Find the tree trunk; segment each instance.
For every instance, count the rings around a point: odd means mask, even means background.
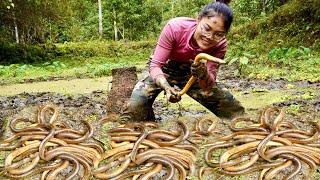
[[[114,35],[115,41],[118,41],[118,33],[117,24],[115,20],[114,23],[114,32],[115,34]]]
[[[113,9],[113,13],[114,19],[113,23],[114,25],[114,35],[115,41],[118,41],[118,31],[116,19],[116,13],[115,9]]]
[[[172,1],[171,6],[171,16],[173,19],[174,15],[174,5],[175,1],[176,0]]]
[[[269,0],[264,0],[263,3],[263,8],[262,9],[263,13],[267,14],[266,13],[266,8],[268,1]]]
[[[121,29],[119,27],[118,32],[120,34],[120,38],[124,39],[124,27],[121,32]]]
[[[19,43],[19,39],[18,28],[16,22],[14,22],[14,27],[15,25],[14,29],[15,27],[15,33],[16,43]]]
[[[103,32],[102,16],[102,9],[101,0],[98,0],[99,12],[99,31],[98,29],[100,38],[102,38]]]
[[[20,43],[19,37],[18,28],[16,21],[16,19],[14,11],[13,12],[13,17],[14,25],[15,35],[16,43]]]

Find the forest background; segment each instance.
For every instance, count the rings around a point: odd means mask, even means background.
[[[40,81],[55,78],[72,78],[95,77],[110,75],[111,69],[116,67],[131,66],[143,67],[156,44],[158,36],[166,22],[171,18],[180,16],[197,17],[199,11],[211,1],[207,0],[110,0],[106,1],[80,0],[2,0],[0,4],[0,72],[1,85],[29,81]],[[228,64],[236,66],[234,76],[246,77],[260,79],[284,79],[290,81],[296,81],[305,80],[311,82],[320,82],[320,0],[235,0],[230,5],[234,12],[234,22],[228,35],[229,47],[226,58]]]

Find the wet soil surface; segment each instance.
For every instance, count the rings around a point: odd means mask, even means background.
[[[108,92],[104,91],[95,91],[89,94],[73,95],[67,95],[55,93],[50,93],[46,92],[42,93],[24,93],[13,96],[0,96],[0,128],[0,137],[4,135],[4,130],[7,126],[7,122],[18,116],[25,116],[29,118],[35,117],[38,105],[49,104],[54,104],[60,111],[60,118],[72,125],[77,127],[77,123],[81,120],[89,120],[92,124],[95,130],[95,135],[99,134],[102,126],[100,120],[108,113]],[[289,82],[282,80],[258,80],[238,78],[233,77],[232,73],[232,69],[227,71],[222,68],[220,71],[219,80],[224,83],[227,88],[245,92],[251,89],[267,89],[269,90],[276,89],[280,90],[286,88],[288,84],[292,84],[297,87],[312,87],[320,90],[320,83],[298,82]],[[296,113],[288,113],[285,118],[303,129],[308,128],[306,121],[320,121],[320,96],[317,96],[311,99],[296,99],[274,104],[272,105],[279,107],[287,107],[291,105],[297,105],[301,106]],[[177,109],[168,108],[165,102],[161,101],[156,101],[154,104],[154,110],[158,121],[165,123],[169,120],[181,117],[185,117],[188,119],[192,119],[190,122],[203,116],[209,113],[205,110],[196,110],[185,107]],[[230,131],[227,126],[229,121],[224,120],[220,120],[216,127],[217,131],[220,131],[219,134],[228,134]],[[257,115],[263,109],[259,109],[252,118],[257,119]],[[298,90],[296,93],[300,93]]]
[[[9,122],[13,119],[19,116],[28,116],[25,118],[32,118],[36,115],[37,111],[37,107],[43,105],[47,104],[51,104],[57,106],[59,110],[60,118],[67,122],[72,121],[88,120],[93,120],[99,122],[99,120],[106,116],[107,114],[109,104],[108,101],[108,92],[104,91],[96,91],[89,94],[78,95],[76,96],[71,96],[55,93],[43,92],[45,93],[25,93],[7,97],[0,97],[0,114],[1,130],[0,132],[2,135],[5,128],[2,122]],[[187,110],[184,108],[180,113],[175,109],[171,109],[166,106],[166,104],[160,101],[156,101],[154,104],[154,109],[158,120],[164,120],[171,119],[175,117],[188,116],[199,117],[207,112],[203,110]]]
[[[130,68],[123,68],[113,69],[112,72],[112,87],[108,95],[108,99],[107,103],[108,113],[116,113],[120,112],[122,108],[129,99],[130,99],[131,93],[137,81],[137,75],[135,66]]]
[[[95,91],[88,94],[83,94],[75,96],[53,93],[44,92],[42,93],[24,93],[13,96],[0,96],[0,127],[2,127],[4,122],[9,121],[16,116],[24,109],[28,107],[37,106],[44,104],[53,104],[59,107],[63,117],[67,117],[67,119],[76,119],[79,117],[72,117],[73,114],[82,118],[95,117],[96,119],[100,119],[106,115],[110,106],[110,102],[108,98],[114,101],[114,97],[108,96],[108,92],[104,91]],[[243,78],[237,78],[233,76],[233,69],[229,67],[221,67],[218,77],[220,82],[222,82],[228,89],[232,89],[243,92],[250,92],[249,90],[255,89],[280,90],[286,88],[289,83],[297,87],[312,87],[320,90],[320,83],[298,82],[288,82],[284,80],[258,80]],[[296,99],[274,104],[274,106],[283,107],[283,106],[287,107],[291,105],[299,105],[303,107],[299,109],[299,118],[318,120],[320,115],[320,96],[310,99]],[[207,113],[203,110],[194,110],[184,107],[180,110],[167,108],[167,104],[161,101],[156,101],[154,104],[155,113],[158,120],[165,120],[185,116],[197,118]],[[0,130],[1,134],[4,130]],[[296,94],[300,93],[298,90]]]
[[[37,93],[31,94],[27,93],[19,94],[14,96],[6,97],[0,97],[0,122],[10,122],[14,118],[20,116],[28,116],[25,118],[32,118],[36,115],[38,106],[46,104],[52,104],[58,107],[60,113],[60,119],[69,122],[75,121],[86,120],[86,118],[95,118],[99,119],[106,114],[106,93],[101,91],[97,91],[89,94],[84,95],[72,96],[64,95],[56,93]],[[3,133],[3,130],[0,131]]]

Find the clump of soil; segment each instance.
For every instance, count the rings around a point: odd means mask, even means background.
[[[124,68],[112,69],[112,87],[108,95],[107,108],[108,106],[108,113],[113,113],[117,114],[120,113],[122,108],[129,99],[131,95],[133,89],[137,81],[137,78],[136,67],[132,67],[128,68]]]

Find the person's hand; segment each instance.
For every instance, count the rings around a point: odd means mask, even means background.
[[[205,63],[200,62],[196,64],[192,63],[194,64],[192,64],[190,70],[191,68],[191,75],[192,75],[200,79],[201,79],[207,75],[207,67]]]
[[[179,96],[180,89],[177,87],[171,87],[170,85],[164,77],[159,77],[157,80],[156,84],[162,88],[165,92],[167,98],[169,102],[174,103],[179,102],[181,100],[181,96]]]
[[[171,87],[167,87],[165,90],[165,93],[167,98],[169,102],[174,103],[176,103],[180,101],[181,100],[181,96],[179,96],[180,89],[177,87],[172,87],[169,85]]]

